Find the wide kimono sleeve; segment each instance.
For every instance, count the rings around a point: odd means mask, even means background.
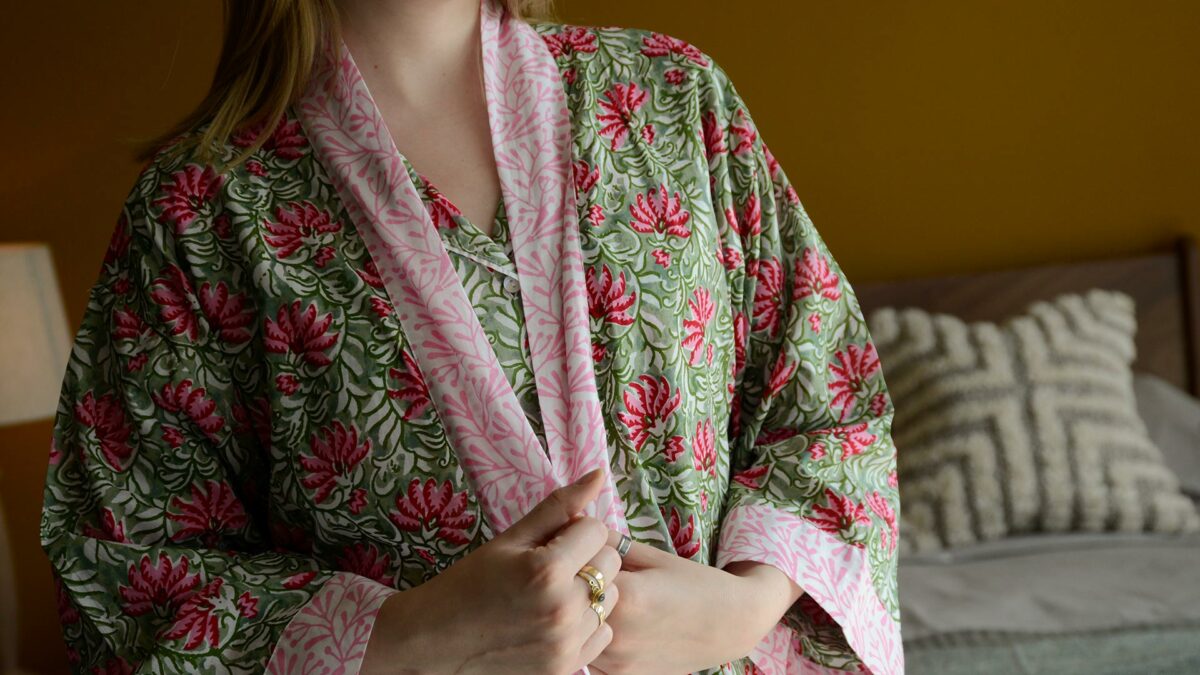
[[[890,432],[893,410],[878,358],[854,292],[802,206],[786,175],[764,144],[741,98],[720,68],[713,65],[714,86],[703,116],[703,129],[726,266],[732,280],[735,344],[733,407],[730,428],[732,481],[724,504],[716,555],[717,566],[745,560],[771,564],[786,573],[805,592],[750,657],[767,674],[853,670],[885,675],[904,671],[897,604],[896,560],[898,503],[895,451]]]
[[[221,176],[191,163],[176,172],[144,171],[125,203],[72,349],[56,415],[44,496],[41,537],[58,589],[58,606],[69,658],[75,672],[263,672],[318,672],[334,663],[342,672],[357,673],[379,605],[395,589],[358,575],[326,569],[269,527],[270,405],[262,381],[254,302],[242,286],[249,274],[210,232],[243,215],[220,210]]]

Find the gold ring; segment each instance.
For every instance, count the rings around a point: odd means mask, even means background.
[[[591,602],[590,605],[591,609],[595,612],[599,620],[598,628],[605,623],[605,611],[603,605],[599,602]]]
[[[576,574],[585,580],[590,588],[591,596],[591,602],[596,603],[602,602],[605,598],[604,590],[605,584],[603,575],[596,567],[589,565],[584,565]]]

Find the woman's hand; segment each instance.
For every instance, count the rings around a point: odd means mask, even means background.
[[[613,631],[612,641],[590,665],[593,674],[622,675],[637,673],[678,675],[716,666],[744,656],[766,635],[803,591],[781,571],[769,565],[747,562],[731,563],[726,571],[705,565],[635,542],[623,561],[620,576],[622,603],[608,619]]]
[[[590,606],[590,588],[576,573],[585,563],[597,567],[606,578],[605,614],[614,610],[619,595],[614,580],[621,565],[620,555],[608,544],[609,530],[599,519],[577,516],[596,497],[603,482],[595,470],[571,485],[557,489],[519,521],[424,584],[389,597],[380,610],[362,666],[362,673],[500,674],[505,673],[563,675],[575,672],[596,657],[610,641],[613,633],[607,624],[598,628],[598,617]]]

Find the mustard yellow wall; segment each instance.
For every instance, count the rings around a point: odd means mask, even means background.
[[[1200,86],[1200,3],[1193,0],[773,0],[604,0],[561,0],[566,21],[652,28],[689,40],[708,52],[731,74],[763,133],[852,282],[1148,250],[1184,232],[1200,239]],[[159,131],[197,102],[208,84],[219,46],[219,2],[9,3],[1,31],[4,151],[0,174],[0,240],[44,240],[53,245],[70,321],[76,326],[114,221],[139,167],[129,158],[123,139]],[[36,539],[41,476],[50,430],[49,423],[0,430],[0,490],[18,548],[27,668],[56,673],[63,668],[49,578]]]

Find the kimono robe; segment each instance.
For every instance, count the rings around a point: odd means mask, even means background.
[[[364,220],[345,184],[370,173],[354,156],[339,165],[321,151],[337,133],[362,134],[362,119],[382,120],[350,60],[321,91],[291,108],[250,160],[222,174],[186,154],[160,153],[144,167],[124,204],[70,356],[51,442],[41,534],[58,589],[58,605],[71,663],[78,672],[357,672],[381,601],[434,576],[502,530],[531,506],[511,489],[512,510],[490,497],[489,474],[471,472],[447,428],[448,406],[431,393],[444,373],[423,371],[404,321],[407,310],[385,283]],[[745,559],[778,566],[806,592],[749,656],[705,673],[903,672],[896,594],[897,497],[891,402],[860,306],[726,74],[698,48],[659,32],[543,23],[528,29],[563,93],[570,124],[570,191],[582,257],[590,352],[618,524],[635,539],[710,566]],[[526,294],[510,232],[512,198],[500,204],[491,237],[483,233],[391,146],[391,167],[412,184],[541,449],[549,447],[522,297]],[[314,113],[323,105],[354,111],[359,124],[323,128]],[[220,150],[229,159],[264,129],[248,128]]]

